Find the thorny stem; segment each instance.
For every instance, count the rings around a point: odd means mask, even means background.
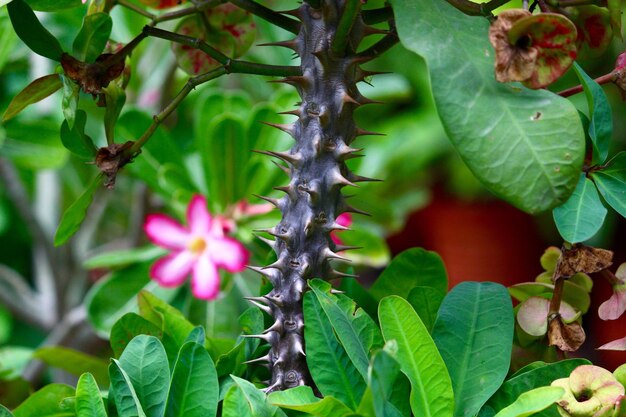
[[[262,5],[251,0],[231,0],[230,2],[241,8],[250,12],[255,15],[260,17],[267,21],[276,25],[292,33],[296,34],[299,32],[300,24],[299,22],[274,11]]]
[[[361,9],[362,4],[361,0],[347,0],[345,3],[343,13],[341,14],[341,18],[337,26],[336,32],[331,44],[331,50],[334,55],[341,56],[345,50],[347,45],[350,33]]]
[[[559,95],[563,97],[569,97],[584,91],[582,84],[576,86],[572,87],[557,93]],[[614,82],[616,78],[615,70],[609,73],[599,77],[594,80],[600,85],[609,83],[610,82]]]
[[[477,16],[489,16],[493,10],[494,10],[510,1],[511,0],[492,0],[488,2],[484,3],[475,3],[469,0],[447,0],[450,4],[462,12],[468,15]]]

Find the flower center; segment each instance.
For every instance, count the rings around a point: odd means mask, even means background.
[[[187,246],[188,250],[194,253],[201,253],[207,246],[207,242],[202,238],[195,238]]]

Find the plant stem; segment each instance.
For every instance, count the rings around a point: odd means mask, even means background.
[[[153,18],[151,24],[153,26],[159,23],[176,19],[197,13],[200,13],[212,7],[214,7],[224,2],[221,0],[210,0],[208,1],[202,2],[190,7],[183,9],[175,11],[162,14]]]
[[[117,0],[117,4],[126,8],[149,19],[153,20],[157,18],[157,16],[138,6],[126,0]]]
[[[581,84],[576,86],[572,87],[557,93],[559,95],[563,97],[568,97],[579,93],[585,90]],[[598,84],[602,85],[611,82],[615,81],[616,75],[614,71],[594,79]]]
[[[391,7],[385,7],[377,9],[370,10],[366,10],[362,12],[362,16],[364,23],[369,25],[379,23],[385,22],[393,18],[393,12]]]
[[[299,22],[287,17],[251,0],[231,0],[230,2],[241,8],[250,12],[255,15],[260,17],[267,21],[288,31],[295,34],[299,33],[300,24]]]
[[[336,32],[331,44],[331,52],[337,56],[342,56],[348,42],[349,36],[356,19],[358,16],[362,5],[361,0],[347,0],[344,5],[343,12],[337,27]]]
[[[475,3],[469,0],[447,0],[450,4],[462,12],[468,15],[477,16],[489,16],[493,10],[505,4],[511,0],[492,0],[488,2],[484,3]]]
[[[391,48],[397,44],[399,40],[397,35],[395,32],[391,32],[383,37],[383,38],[376,43],[365,50],[359,53],[358,56],[364,58],[374,58],[380,55]]]

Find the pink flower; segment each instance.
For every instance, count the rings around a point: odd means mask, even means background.
[[[345,227],[349,227],[352,223],[352,219],[351,214],[346,212],[339,215],[336,219],[336,223],[340,225]],[[335,244],[339,245],[343,243],[336,235],[337,232],[332,232],[331,234],[331,238]]]
[[[600,305],[598,312],[599,317],[603,320],[617,320],[626,310],[626,263],[623,263],[618,269],[615,274],[615,277],[613,285],[613,293],[611,297]]]
[[[167,287],[174,287],[182,285],[187,276],[191,273],[192,292],[197,298],[209,300],[215,299],[219,293],[220,281],[218,268],[222,268],[230,272],[238,272],[243,270],[249,259],[249,253],[239,241],[224,235],[223,222],[218,218],[213,219],[206,206],[206,199],[199,195],[195,195],[188,206],[186,216],[188,227],[183,226],[173,219],[163,214],[152,214],[148,216],[144,225],[144,229],[149,239],[157,245],[171,250],[170,254],[156,261],[150,271],[150,276],[161,285]]]

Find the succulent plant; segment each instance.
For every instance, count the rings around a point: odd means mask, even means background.
[[[264,231],[274,236],[275,240],[263,239],[275,250],[277,261],[263,268],[253,268],[272,282],[273,290],[265,296],[250,300],[274,317],[275,322],[264,334],[254,336],[266,340],[271,346],[269,353],[258,361],[267,361],[273,374],[267,392],[313,383],[306,365],[303,326],[302,297],[310,278],[332,279],[347,275],[336,269],[332,262],[346,259],[336,253],[352,248],[333,243],[331,231],[347,229],[336,220],[343,213],[360,211],[348,205],[340,190],[347,186],[353,186],[357,182],[371,180],[351,173],[345,161],[354,157],[359,150],[349,146],[357,136],[370,133],[356,127],[353,116],[356,107],[373,102],[359,94],[356,84],[371,74],[359,68],[360,64],[369,60],[369,56],[355,53],[361,39],[369,33],[380,32],[365,26],[357,10],[348,11],[347,2],[339,0],[326,0],[316,8],[307,3],[289,13],[300,20],[301,28],[296,39],[278,44],[293,49],[301,58],[301,75],[288,77],[280,81],[296,87],[302,100],[298,108],[288,113],[298,117],[295,123],[287,125],[272,125],[286,132],[294,138],[296,144],[287,152],[263,152],[288,164],[282,168],[290,175],[290,184],[276,188],[286,194],[280,199],[264,197],[281,211],[282,219],[278,225]]]

